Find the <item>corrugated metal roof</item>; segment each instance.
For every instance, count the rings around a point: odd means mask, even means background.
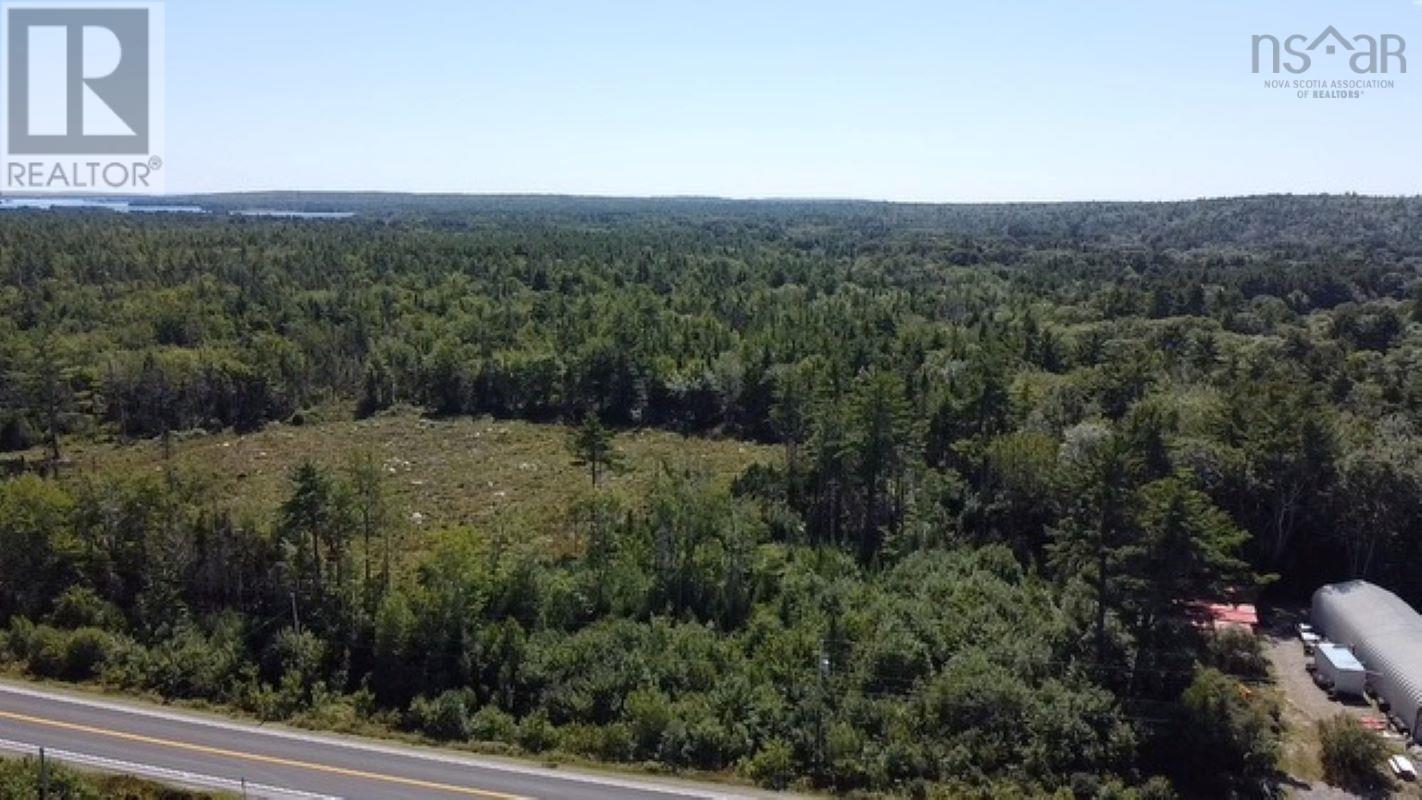
[[[1422,617],[1409,605],[1390,591],[1365,581],[1356,580],[1323,586],[1313,596],[1311,620],[1330,641],[1349,646],[1369,672],[1369,682],[1375,691],[1389,702],[1393,712],[1408,725],[1416,736],[1422,710]]]

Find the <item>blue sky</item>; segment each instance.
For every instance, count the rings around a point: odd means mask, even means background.
[[[507,1],[167,0],[167,185],[170,192],[280,188],[757,197],[849,197],[933,201],[1181,198],[1283,191],[1412,194],[1422,192],[1419,126],[1422,114],[1422,0],[1125,0],[930,2]],[[1400,33],[1414,49],[1396,88],[1352,100],[1297,100],[1291,91],[1269,91],[1250,69],[1251,34],[1315,34],[1331,23],[1348,35]],[[1302,78],[1356,77],[1325,63]]]

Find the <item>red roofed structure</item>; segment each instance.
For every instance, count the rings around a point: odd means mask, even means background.
[[[1259,621],[1256,607],[1251,604],[1232,604],[1197,601],[1190,604],[1191,609],[1197,618],[1197,624],[1203,628],[1209,628],[1217,631],[1233,627],[1242,628],[1254,633]]]

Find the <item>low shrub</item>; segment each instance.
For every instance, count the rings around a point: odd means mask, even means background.
[[[412,701],[407,718],[407,726],[437,739],[462,741],[469,739],[472,733],[471,709],[477,702],[470,691],[464,690],[447,690],[433,698],[419,697]]]
[[[87,680],[96,676],[104,665],[115,648],[115,639],[113,635],[102,629],[91,627],[82,627],[71,632],[67,635],[64,648],[62,677],[68,680]]]
[[[1326,779],[1333,784],[1357,791],[1366,792],[1377,790],[1389,782],[1382,770],[1389,750],[1380,735],[1366,729],[1351,715],[1340,714],[1330,719],[1317,722],[1321,748],[1321,759]]]
[[[95,627],[111,631],[122,632],[126,627],[126,622],[122,613],[115,605],[102,599],[89,586],[75,585],[65,590],[55,602],[55,607],[49,618],[53,625],[64,628]]]
[[[531,753],[537,753],[545,751],[557,746],[559,739],[558,729],[553,725],[544,711],[540,709],[526,716],[519,722],[516,734],[516,743],[525,750]]]
[[[1240,677],[1261,679],[1268,677],[1269,663],[1263,651],[1259,638],[1250,632],[1240,628],[1227,628],[1210,637],[1207,643],[1207,658],[1212,665],[1223,672]]]
[[[797,774],[793,750],[787,743],[779,739],[772,739],[764,744],[756,754],[745,761],[742,767],[742,773],[762,787],[778,790],[786,789]]]
[[[486,705],[478,710],[469,720],[469,727],[471,738],[484,742],[514,742],[518,727],[513,717],[494,705]]]

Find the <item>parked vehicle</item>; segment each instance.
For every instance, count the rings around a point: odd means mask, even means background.
[[[1391,756],[1388,761],[1389,766],[1394,775],[1401,780],[1409,781],[1413,781],[1417,780],[1417,773],[1415,768],[1411,761],[1405,756],[1399,754]]]
[[[1324,678],[1333,691],[1341,695],[1363,697],[1366,671],[1348,647],[1339,644],[1323,643],[1316,648],[1314,662],[1317,668],[1315,675]]]

